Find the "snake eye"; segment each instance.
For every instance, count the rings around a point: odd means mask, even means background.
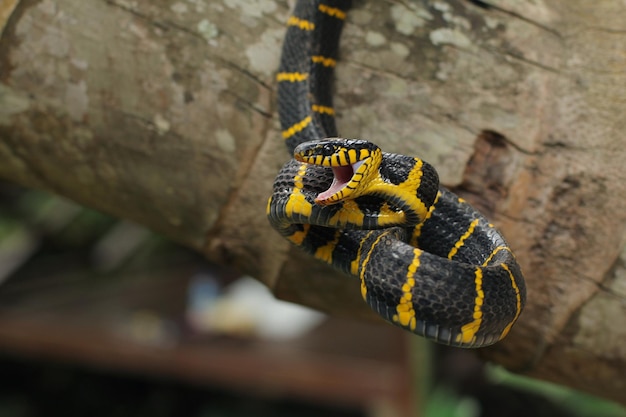
[[[327,157],[332,155],[335,151],[335,149],[333,145],[329,144],[324,144],[322,147],[321,152],[324,157]]]

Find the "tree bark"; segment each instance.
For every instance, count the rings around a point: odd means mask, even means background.
[[[349,16],[341,42],[341,60],[337,70],[336,96],[339,130],[344,136],[370,139],[388,151],[418,155],[436,166],[444,183],[482,209],[505,234],[526,274],[529,304],[507,340],[480,352],[487,358],[520,372],[557,382],[626,403],[626,197],[625,140],[626,54],[626,3],[579,0],[525,1],[493,0],[477,2],[452,0],[421,2],[357,2]],[[288,157],[280,138],[275,115],[275,73],[290,2],[269,0],[216,2],[127,0],[2,0],[0,14],[0,177],[31,187],[48,190],[109,213],[135,220],[203,253],[220,264],[235,266],[267,284],[277,296],[339,315],[372,316],[360,298],[358,282],[338,275],[293,249],[270,228],[264,214],[274,175]]]

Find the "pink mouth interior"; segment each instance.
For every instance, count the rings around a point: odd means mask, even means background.
[[[317,195],[316,201],[322,201],[326,200],[338,192],[342,189],[349,183],[353,176],[355,171],[360,165],[355,164],[353,165],[342,166],[336,167],[332,167],[334,178],[329,188],[325,191]]]

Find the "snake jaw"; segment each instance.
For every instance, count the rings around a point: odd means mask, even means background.
[[[334,177],[330,187],[325,191],[318,194],[314,202],[321,205],[327,205],[337,203],[349,197],[355,190],[363,174],[359,175],[359,180],[355,180],[355,174],[359,173],[359,169],[364,165],[367,159],[365,159],[346,166],[331,166]]]
[[[371,175],[376,172],[382,158],[382,152],[378,146],[370,142],[357,139],[332,138],[318,140],[301,143],[294,150],[294,159],[304,163],[324,167],[331,168],[333,173],[333,179],[328,189],[318,194],[315,199],[316,204],[324,206],[355,198],[366,193]]]

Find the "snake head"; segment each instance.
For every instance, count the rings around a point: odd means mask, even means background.
[[[329,188],[325,191],[319,193],[315,200],[316,204],[325,205],[333,204],[351,198],[355,198],[366,193],[370,177],[376,173],[382,159],[382,152],[378,146],[370,142],[362,140],[338,138],[330,138],[302,143],[294,151],[294,158],[298,161],[309,164],[332,168],[334,178]]]

